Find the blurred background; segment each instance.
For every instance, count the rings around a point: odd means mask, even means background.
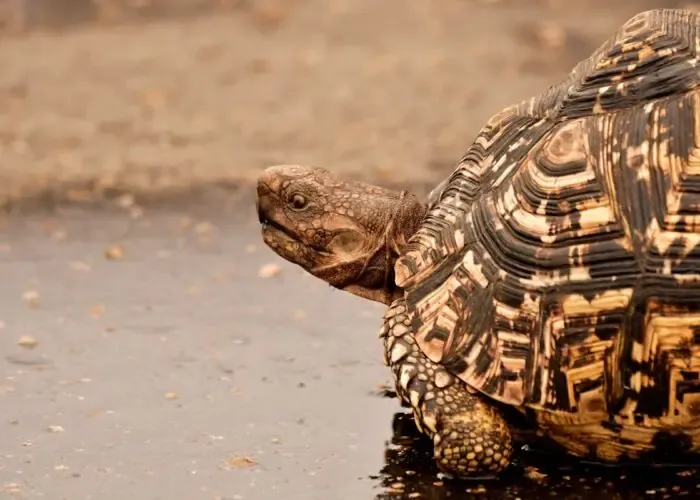
[[[558,79],[632,14],[653,7],[697,7],[687,0],[580,0],[156,0],[0,0],[0,203],[36,194],[82,198],[122,190],[151,194],[175,193],[213,185],[228,186],[249,182],[264,165],[282,162],[315,163],[378,182],[429,185],[447,173],[486,119],[506,105],[532,95]]]
[[[520,456],[503,481],[482,484],[446,481],[435,469],[431,444],[421,436],[394,396],[377,337],[384,307],[332,289],[273,254],[261,241],[253,200],[255,178],[265,166],[279,162],[323,165],[345,176],[425,193],[450,172],[486,120],[505,106],[538,93],[559,80],[635,13],[654,7],[698,8],[696,3],[670,0],[33,0],[0,0],[0,499],[203,500],[455,500],[473,498],[517,500],[555,497],[574,500],[698,497],[698,468],[633,469],[598,468],[534,449]]]

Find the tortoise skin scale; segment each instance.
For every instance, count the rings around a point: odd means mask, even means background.
[[[668,445],[683,451],[700,451],[700,77],[698,62],[700,17],[690,11],[663,9],[641,13],[628,21],[588,59],[577,65],[567,79],[539,96],[504,110],[489,121],[441,191],[395,266],[396,284],[404,288],[406,313],[415,343],[429,360],[482,394],[508,405],[532,409],[541,428],[572,453],[610,460],[639,457]],[[394,345],[387,345],[387,358],[391,358]]]

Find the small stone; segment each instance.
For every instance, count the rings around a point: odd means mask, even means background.
[[[288,3],[278,0],[267,0],[254,3],[253,18],[259,28],[268,29],[274,28],[280,25],[290,14]]]
[[[90,308],[90,314],[92,317],[97,319],[103,315],[105,311],[105,307],[101,305],[95,305]]]
[[[167,92],[163,89],[157,89],[149,89],[143,92],[142,93],[141,97],[143,105],[153,110],[160,110],[164,109],[168,106],[169,102],[169,96]]]
[[[80,271],[89,272],[91,269],[90,265],[84,262],[80,261],[72,261],[70,265],[72,269]]]
[[[117,245],[110,245],[105,251],[105,258],[109,260],[121,260],[124,256],[124,251],[121,246]]]
[[[295,321],[299,321],[305,319],[307,316],[307,312],[302,309],[298,309],[293,312],[293,318]]]
[[[179,395],[175,392],[174,392],[170,391],[172,392],[168,392],[165,394],[165,398],[168,400],[175,400],[179,399]]]
[[[537,38],[541,45],[550,49],[559,49],[563,47],[566,41],[566,33],[562,27],[558,25],[549,23],[544,23],[539,26],[537,30]]]
[[[211,223],[207,222],[199,222],[201,223],[197,223],[194,227],[194,231],[196,234],[203,235],[211,233],[212,229],[212,227]]]
[[[59,229],[54,231],[51,234],[51,238],[56,241],[62,241],[66,239],[67,237],[67,233],[64,229]]]
[[[135,202],[135,198],[133,194],[127,193],[118,197],[116,201],[118,205],[119,206],[123,208],[129,208],[133,206]]]
[[[264,265],[260,267],[258,274],[261,278],[267,279],[275,276],[281,273],[281,269],[278,264],[273,263],[269,263]]]
[[[38,344],[38,340],[35,338],[31,336],[27,335],[23,335],[18,339],[17,344],[22,347],[26,348],[31,349],[35,348]]]
[[[61,433],[65,431],[63,427],[59,425],[49,425],[47,428],[48,431],[52,433]]]
[[[22,297],[25,302],[31,307],[38,307],[39,303],[39,293],[35,290],[29,290],[24,293]]]

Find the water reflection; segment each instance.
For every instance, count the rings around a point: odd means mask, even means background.
[[[438,500],[456,500],[473,498],[508,500],[556,497],[566,500],[660,498],[700,498],[700,461],[676,466],[655,467],[650,465],[608,466],[584,463],[550,451],[544,451],[542,444],[533,449],[521,451],[516,462],[498,482],[476,482],[452,481],[441,477],[432,459],[431,442],[419,433],[409,413],[396,413],[393,419],[393,435],[385,450],[385,465],[375,479],[379,482],[381,491],[376,495],[375,500],[400,500],[415,499]]]

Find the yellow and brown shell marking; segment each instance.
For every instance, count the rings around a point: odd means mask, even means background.
[[[698,15],[689,11],[661,9],[637,14],[587,60],[577,65],[566,80],[534,98],[507,109],[490,120],[462,160],[395,267],[397,285],[405,288],[405,326],[425,357],[419,364],[452,375],[486,396],[516,407],[533,409],[542,428],[572,453],[614,460],[659,451],[700,451],[700,93]],[[399,357],[393,344],[386,349],[400,387],[403,368],[390,358]],[[415,345],[406,342],[407,358]]]

